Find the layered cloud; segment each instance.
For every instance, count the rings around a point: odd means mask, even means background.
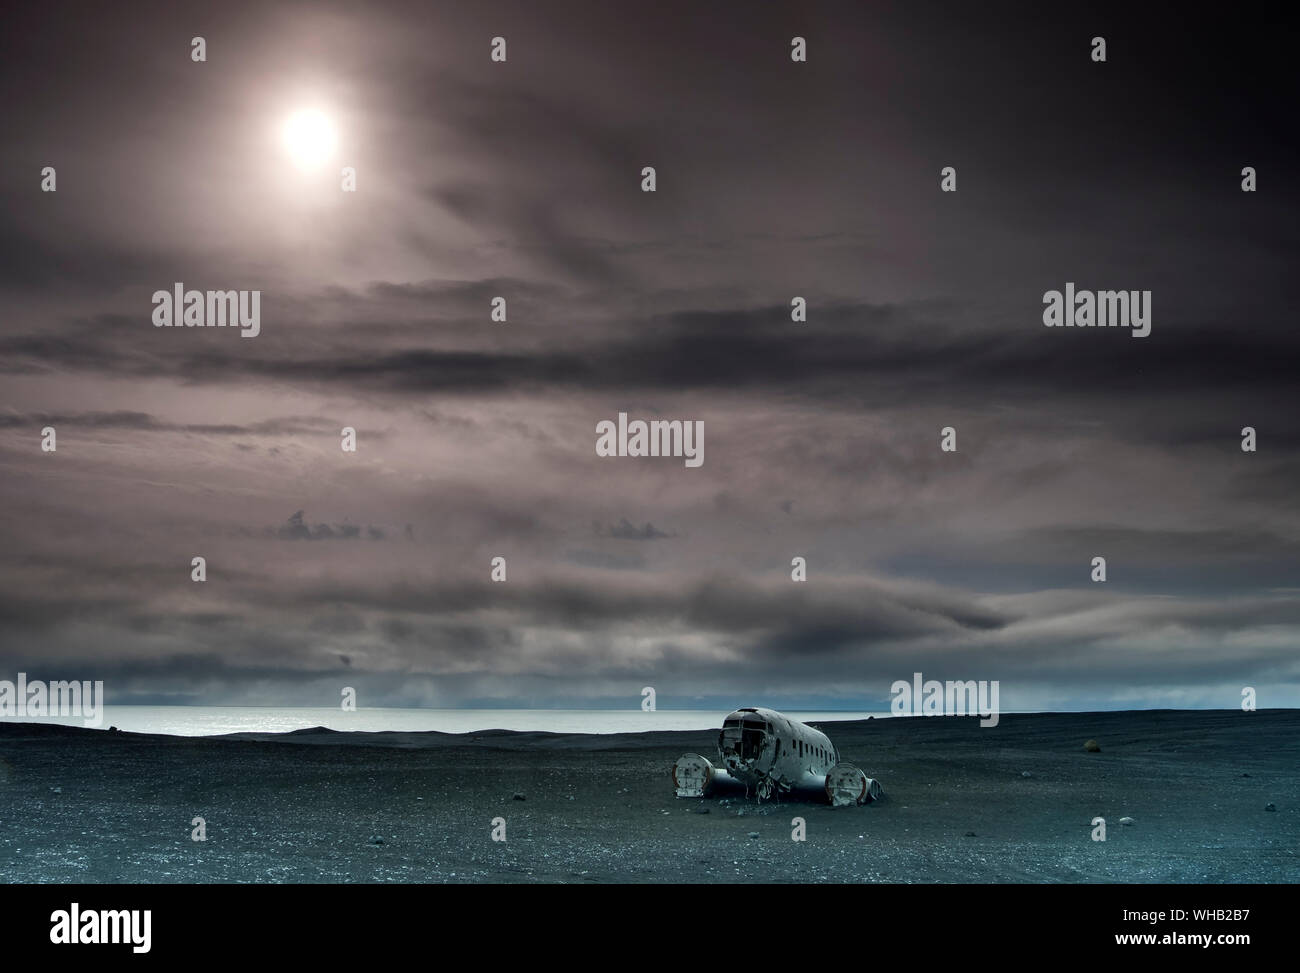
[[[182,5],[147,6],[107,43],[107,8],[20,12],[2,44],[0,84],[22,111],[1,149],[0,500],[0,670],[106,680],[110,701],[336,703],[341,685],[358,686],[361,704],[639,705],[642,686],[655,685],[660,706],[755,704],[883,708],[895,678],[1000,679],[1003,707],[1236,706],[1242,686],[1255,686],[1262,705],[1300,705],[1300,521],[1294,308],[1296,141],[1280,127],[1279,34],[1257,18],[1202,53],[1204,25],[1115,16],[1107,65],[1088,61],[1089,18],[824,5],[815,14],[781,8],[487,3],[472,6],[233,4],[217,24]],[[1153,291],[1153,333],[1042,327],[1042,294],[1066,283]],[[150,293],[174,286],[262,290],[261,334],[150,326]],[[704,421],[706,464],[595,455],[596,423],[619,414]],[[331,112],[359,191],[293,172],[274,142],[276,120],[307,100]],[[809,63],[788,61],[792,35],[809,37]],[[1239,191],[1241,166],[1259,169],[1260,192]],[[39,192],[41,166],[58,168],[58,192]],[[958,192],[939,193],[939,170],[957,167]],[[209,61],[188,60],[193,35],[207,36]],[[639,191],[643,165],[657,167],[657,193]],[[510,44],[505,65],[487,58],[495,35]],[[1107,558],[1108,581],[1090,581],[1093,557]],[[1258,451],[1240,450],[1242,427],[1257,429]],[[207,559],[207,581],[190,581],[192,557]],[[940,451],[940,429],[952,426],[958,451]],[[806,558],[807,582],[791,581],[792,558]],[[508,301],[508,321],[490,320],[494,297]],[[343,427],[356,429],[357,452],[340,449]],[[57,429],[57,451],[41,451],[43,428]],[[792,298],[807,300],[807,321],[791,320]]]

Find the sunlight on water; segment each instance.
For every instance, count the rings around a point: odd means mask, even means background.
[[[376,708],[345,712],[338,708],[203,706],[106,706],[100,729],[113,725],[121,731],[192,736],[247,732],[283,732],[319,726],[341,731],[433,731],[460,733],[497,729],[567,733],[611,733],[662,730],[700,730],[720,727],[727,710],[672,710],[652,712],[628,710],[422,709]],[[889,717],[889,713],[832,711],[814,712],[791,711],[787,715],[807,723]],[[80,717],[8,720],[2,722],[38,722],[82,726]]]

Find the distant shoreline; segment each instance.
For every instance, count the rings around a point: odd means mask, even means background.
[[[115,735],[197,741],[218,740],[319,743],[362,742],[363,738],[376,738],[373,742],[427,738],[432,742],[458,738],[553,737],[645,737],[676,734],[694,736],[717,727],[655,727],[607,730],[573,729],[521,729],[506,727],[486,727],[468,730],[410,729],[343,729],[317,725],[283,730],[244,730],[203,734],[191,734],[139,731],[111,726]],[[1004,719],[1015,717],[1120,719],[1150,715],[1182,715],[1241,714],[1237,709],[1142,709],[1130,710],[1025,712],[1000,714]],[[879,721],[957,721],[979,719],[977,715],[910,715],[872,714],[865,718],[836,720],[825,717],[856,712],[827,710],[816,714],[815,722],[828,728],[853,728]],[[51,739],[63,736],[60,730],[99,734],[109,731],[110,724],[86,728],[72,721],[0,719],[0,738],[29,735],[8,728],[22,727],[33,728],[36,735],[48,727]],[[607,714],[628,717],[627,711],[605,710],[517,710],[522,713],[538,712]],[[506,712],[498,710],[431,710],[404,708],[401,713],[463,713]],[[667,710],[643,714],[647,721],[652,721],[662,713],[703,713],[695,710]],[[1256,713],[1300,713],[1298,708],[1276,708]],[[719,726],[724,712],[716,711]],[[314,711],[318,709],[303,706],[303,710]],[[270,710],[281,711],[276,707],[265,707]]]

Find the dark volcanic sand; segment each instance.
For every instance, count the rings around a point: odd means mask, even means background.
[[[596,736],[496,731],[466,735],[306,732],[282,735],[186,738],[0,723],[0,878],[7,882],[810,882],[1297,882],[1300,873],[1300,711],[1156,712],[1003,716],[999,727],[982,729],[975,718],[919,718],[821,724],[845,756],[882,782],[887,796],[877,805],[834,809],[804,800],[675,800],[668,774],[675,757],[690,750],[713,757],[716,731]],[[191,818],[206,818],[208,841],[190,841]],[[791,841],[791,817],[807,819],[807,842]],[[1106,817],[1107,842],[1090,841],[1091,819]],[[507,820],[507,842],[491,841],[491,820]],[[1083,752],[1088,738],[1099,740],[1102,753]]]

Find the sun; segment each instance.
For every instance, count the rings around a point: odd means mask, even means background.
[[[297,111],[285,121],[282,131],[284,145],[295,166],[305,170],[316,169],[331,159],[334,153],[337,139],[334,125],[326,115],[316,109]]]

